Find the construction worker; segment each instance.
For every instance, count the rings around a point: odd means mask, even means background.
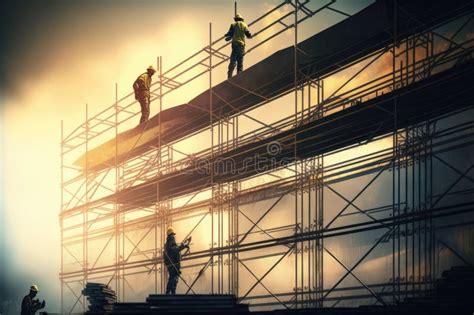
[[[39,309],[43,309],[45,307],[45,303],[44,299],[41,304],[38,299],[34,299],[34,298],[37,294],[39,291],[38,286],[33,284],[30,288],[30,290],[29,294],[24,297],[22,301],[21,310],[21,315],[34,315]]]
[[[249,30],[243,18],[240,14],[236,14],[234,18],[234,23],[230,27],[229,31],[225,35],[225,40],[228,41],[232,40],[232,51],[228,68],[228,79],[231,78],[236,65],[237,63],[237,74],[243,71],[243,59],[245,52],[245,44],[246,38],[252,38],[252,35]]]
[[[141,113],[140,124],[148,120],[150,112],[150,88],[152,80],[152,76],[157,71],[151,66],[149,66],[146,72],[140,75],[135,81],[133,85],[134,92],[135,98],[140,103],[141,109]]]
[[[164,262],[166,266],[168,271],[169,277],[166,290],[166,294],[176,294],[176,289],[177,285],[181,272],[180,270],[181,266],[181,251],[184,249],[189,249],[189,244],[191,240],[191,236],[182,243],[179,246],[176,242],[175,235],[176,235],[172,226],[167,229],[167,238],[163,255],[164,257]]]

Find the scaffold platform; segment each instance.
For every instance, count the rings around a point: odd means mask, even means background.
[[[298,44],[296,55],[298,72],[297,81],[302,82],[326,75],[362,57],[387,45],[395,33],[399,39],[405,38],[442,21],[448,20],[463,11],[472,9],[474,3],[460,0],[430,3],[429,8],[422,2],[399,0],[397,4],[402,10],[395,16],[392,1],[378,1],[354,15]],[[159,136],[162,145],[169,144],[192,134],[209,126],[211,88],[191,100],[187,103],[173,107],[157,114],[145,123],[125,132],[97,147],[89,150],[74,163],[85,168],[87,158],[89,171],[95,171],[114,166],[115,161],[120,163],[157,147]],[[220,83],[212,88],[212,114],[214,121],[237,114],[281,96],[290,92],[295,83],[294,65],[295,61],[294,47],[290,46],[273,54],[260,62],[245,70],[238,76]],[[118,147],[116,153],[116,139]],[[412,24],[415,19],[417,24]]]
[[[464,83],[474,81],[474,63],[470,61],[447,70],[426,79],[351,107],[347,109],[317,120],[312,121],[260,141],[249,143],[216,157],[204,156],[194,165],[112,194],[97,202],[117,200],[123,210],[149,206],[157,200],[164,200],[208,188],[211,184],[211,171],[215,183],[222,183],[246,178],[259,173],[263,169],[267,171],[290,164],[297,160],[328,153],[354,144],[367,142],[397,128],[403,128],[451,112],[473,107],[474,87]],[[278,153],[269,152],[267,147],[274,142],[278,147]],[[394,115],[397,115],[397,126],[394,126]],[[230,160],[232,164],[224,163]],[[160,192],[158,197],[156,191]]]

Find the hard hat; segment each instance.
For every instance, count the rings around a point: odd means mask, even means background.
[[[38,286],[34,284],[30,287],[30,291],[39,292]]]
[[[150,65],[147,69],[147,73],[148,71],[152,71],[154,73],[157,71],[153,68],[154,67]]]
[[[239,20],[244,21],[244,18],[238,13],[237,13],[234,18],[234,20]]]
[[[166,235],[167,233],[167,237],[168,236],[172,234],[175,234],[175,231],[173,227],[169,227],[167,230]]]

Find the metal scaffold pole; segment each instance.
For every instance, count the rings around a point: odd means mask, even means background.
[[[84,273],[83,286],[85,286],[88,280],[88,227],[88,221],[89,207],[87,206],[89,203],[89,162],[88,158],[89,152],[89,113],[88,104],[86,104],[85,109],[85,152],[86,156],[85,169],[85,200],[86,206],[83,211],[83,267]],[[86,298],[87,297],[83,296],[83,310],[86,311]]]
[[[298,120],[298,45],[298,14],[299,4],[298,0],[295,0],[294,9],[294,79],[294,125],[297,126]],[[294,233],[297,234],[299,233],[298,206],[299,182],[300,181],[298,169],[297,144],[296,136],[294,142],[294,161],[295,193],[294,206],[295,220]],[[298,243],[295,243],[294,249],[295,261],[294,273],[295,281],[294,289],[295,293],[295,301],[294,305],[297,310],[299,307],[299,292],[298,269],[299,263],[298,259],[299,253]]]
[[[154,232],[155,248],[154,257],[156,262],[154,266],[155,282],[155,294],[159,293],[158,292],[158,266],[157,261],[160,254],[158,249],[163,247],[163,242],[158,243],[158,228],[160,217],[160,213],[163,209],[160,209],[160,196],[159,181],[156,186],[155,216]],[[158,164],[157,166],[158,176],[163,163],[162,158],[162,150],[161,135],[162,129],[161,124],[162,102],[162,86],[163,82],[162,73],[162,58],[160,55],[157,59],[157,69],[159,77],[159,113],[158,111],[159,118],[159,122],[157,156]],[[163,262],[160,266],[161,274],[161,278],[165,278],[164,272],[165,268]],[[164,281],[162,281],[160,289],[162,293],[164,289]],[[164,227],[162,223],[160,231],[164,230]],[[159,234],[162,235],[163,231]]]
[[[120,189],[120,171],[118,161],[118,134],[119,116],[118,93],[118,85],[116,82],[115,87],[115,119],[114,123],[115,139],[114,143],[115,145],[115,156],[114,160],[115,178],[115,189],[116,195],[114,205],[114,220],[115,232],[114,230],[115,238],[115,276],[114,274],[115,282],[115,290],[118,298],[120,295],[120,280],[119,276],[120,270],[119,271],[120,257],[120,209],[118,201],[118,193]]]
[[[399,213],[399,209],[396,203],[397,189],[397,175],[399,172],[398,136],[397,105],[397,98],[395,97],[393,101],[393,140],[392,181],[392,212],[393,217],[398,217]],[[398,299],[397,293],[399,290],[399,270],[397,267],[400,257],[398,252],[396,251],[398,238],[397,237],[397,232],[399,232],[399,227],[396,221],[394,219],[390,235],[392,242],[392,303],[395,304]],[[399,44],[397,36],[397,5],[396,0],[393,1],[394,7],[394,16],[393,20],[394,26],[393,25],[394,32],[393,37],[392,60],[392,90],[396,90],[397,78],[397,53],[396,49]]]
[[[64,283],[62,277],[64,270],[64,221],[61,215],[60,217],[60,237],[61,247],[60,251],[61,259],[60,274],[61,308],[61,313],[64,313]],[[64,210],[64,185],[63,187],[64,179],[64,123],[61,119],[61,150],[60,154],[61,164],[60,174],[61,172],[60,185],[61,189],[60,196],[60,216]]]
[[[211,159],[215,158],[214,157],[214,142],[213,107],[213,93],[212,86],[213,88],[212,79],[212,23],[209,23],[209,87],[209,108],[210,130],[210,137]],[[214,169],[212,165],[209,170],[210,172],[211,198],[209,209],[211,216],[211,248],[213,249],[215,244],[214,239]],[[214,257],[212,253],[211,260],[211,293],[214,293],[214,264],[215,266]]]

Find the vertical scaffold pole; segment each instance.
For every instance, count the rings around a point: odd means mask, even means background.
[[[118,105],[118,85],[116,82],[115,87],[115,149],[115,155],[114,159],[115,173],[115,204],[114,206],[115,214],[114,218],[115,222],[115,285],[118,297],[120,296],[119,292],[120,292],[119,268],[120,256],[120,248],[119,225],[119,213],[118,196],[120,180],[119,178],[120,174],[118,163],[118,112],[119,114]]]
[[[318,160],[318,176],[319,174],[318,183],[318,210],[317,227],[318,231],[322,231],[324,226],[324,154],[322,154]],[[318,306],[323,309],[324,305],[323,297],[324,281],[324,263],[323,257],[324,249],[324,238],[322,238],[317,240],[318,274],[318,283],[317,290],[319,290],[318,301],[319,301]],[[323,101],[324,103],[324,81],[320,81],[320,92],[318,89],[318,100],[320,97],[320,101],[318,101],[318,114],[319,118],[322,118],[324,114]]]
[[[209,111],[211,134],[211,165],[210,170],[211,192],[210,212],[211,216],[211,249],[215,248],[214,247],[214,211],[213,207],[214,187],[214,173],[212,161],[214,157],[214,145],[213,108],[212,104],[213,100],[212,79],[212,23],[209,23]],[[211,293],[214,294],[214,256],[211,252],[212,257],[211,264]]]
[[[159,293],[158,292],[158,267],[157,263],[158,255],[158,232],[159,210],[160,212],[159,205],[159,182],[157,182],[156,187],[156,192],[155,211],[154,215],[155,219],[154,226],[154,249],[155,247],[154,256],[155,261],[154,266],[154,286],[155,294]],[[157,57],[157,69],[159,77],[158,79],[160,84],[159,107],[158,125],[159,129],[158,138],[157,161],[158,161],[157,166],[157,175],[161,167],[161,106],[161,72],[160,61],[161,57]]]
[[[88,182],[89,174],[88,150],[89,134],[88,109],[88,104],[86,104],[86,110],[85,133],[85,152],[86,150],[85,157],[86,155],[85,164],[85,206],[83,209],[83,269],[84,275],[83,286],[85,286],[87,282],[88,274],[87,275],[88,269],[88,222],[89,200],[89,180]],[[85,312],[86,304],[85,296],[83,296],[83,308]]]
[[[159,56],[158,62],[159,76],[159,124],[158,151],[159,157],[158,172],[162,166],[162,143],[161,138],[162,136],[161,117],[163,102],[163,96],[162,98],[163,90],[162,91],[163,83],[163,67],[162,56]],[[162,209],[158,209],[161,214],[161,218],[156,217],[162,221],[160,225],[161,229],[161,242],[160,246],[163,246],[165,238],[167,219],[168,212],[164,213]],[[162,277],[161,286],[161,292],[164,293],[166,284],[167,276],[165,265],[162,259],[161,266],[161,279]],[[160,201],[159,190],[159,181],[157,184],[157,201],[158,205],[161,205]],[[156,228],[158,224],[156,221]],[[155,234],[157,231],[155,229]]]
[[[404,200],[403,214],[407,216],[409,209],[409,162],[410,158],[408,153],[410,144],[409,137],[410,139],[410,127],[407,127],[403,132],[404,138],[401,149],[404,151],[403,157],[404,161],[400,163],[400,168],[404,167],[404,179],[403,179],[405,195]],[[404,290],[404,299],[408,298],[409,286],[409,263],[410,257],[409,252],[409,246],[410,230],[409,232],[410,223],[407,221],[404,225],[404,249],[405,253],[404,258],[404,284],[403,288]],[[409,84],[410,80],[410,47],[416,43],[414,37],[409,37],[405,39],[405,45],[403,46],[405,50],[404,55],[404,67],[400,66],[400,83],[405,86]],[[403,69],[405,72],[403,75]],[[403,60],[402,55],[401,58]]]
[[[432,211],[430,211],[430,217],[431,239],[431,266],[432,266],[430,279],[431,283],[431,290],[433,287],[433,283],[437,277],[436,256],[436,223],[432,217]],[[429,147],[430,153],[430,163],[429,174],[430,174],[428,203],[429,205],[429,209],[432,209],[433,201],[433,180],[434,176],[433,167],[433,135],[436,131],[436,123],[431,123],[432,128],[430,131],[430,143]],[[429,61],[433,56],[433,33],[429,32],[427,35],[427,42],[426,53]],[[430,73],[426,73],[426,77],[430,75]]]
[[[236,240],[236,235],[238,235],[238,230],[236,226],[238,218],[238,213],[236,209],[238,206],[238,201],[235,201],[235,195],[237,188],[237,182],[234,182],[230,185],[232,194],[232,201],[230,205],[228,213],[229,223],[228,244],[234,247],[234,240]],[[229,268],[228,275],[229,273],[228,288],[229,294],[234,294],[238,297],[238,274],[236,271],[239,267],[238,259],[234,250],[233,249],[233,253],[229,257]],[[236,115],[232,120],[232,149],[236,148],[237,144],[236,142],[237,136],[236,130],[238,121]],[[237,1],[234,1],[234,18],[238,12],[238,6]]]
[[[298,86],[297,87],[298,81],[298,59],[297,61],[298,51],[297,45],[298,37],[298,14],[299,4],[298,0],[295,0],[294,22],[294,30],[295,28],[294,37],[294,87],[295,91],[294,95],[295,99],[294,101],[295,111],[295,126],[296,128],[298,113],[298,94],[297,90]]]
[[[394,123],[393,131],[392,170],[392,216],[397,217],[396,200],[396,177],[398,148],[397,121],[397,99],[395,96],[394,101],[393,111]],[[393,19],[393,37],[392,60],[392,91],[395,91],[396,87],[396,57],[397,35],[397,4],[395,0],[393,2],[393,8],[394,12]],[[397,221],[393,220],[391,235],[392,233],[392,303],[396,303],[397,280],[396,273],[396,241],[395,232],[397,228]]]
[[[60,156],[61,162],[61,175],[60,173],[61,179],[60,214],[61,215],[60,220],[61,236],[60,234],[61,242],[61,265],[60,270],[61,274],[60,279],[61,301],[61,313],[64,313],[64,285],[62,277],[64,270],[64,232],[63,228],[64,228],[63,224],[64,218],[63,220],[62,212],[64,211],[63,207],[64,201],[64,185],[63,187],[64,179],[64,124],[62,119],[61,121],[61,158]]]
[[[299,5],[298,0],[295,0],[294,17],[294,30],[295,28],[294,37],[294,105],[295,127],[297,126],[298,116],[298,71],[297,56],[298,52],[297,48],[298,34],[298,13]],[[299,181],[298,174],[297,147],[296,135],[295,134],[294,143],[294,154],[295,176],[295,202],[294,206],[295,216],[295,234],[299,233],[298,232],[298,191],[299,187],[298,182]],[[298,308],[298,245],[297,241],[294,245],[295,262],[295,308]]]

